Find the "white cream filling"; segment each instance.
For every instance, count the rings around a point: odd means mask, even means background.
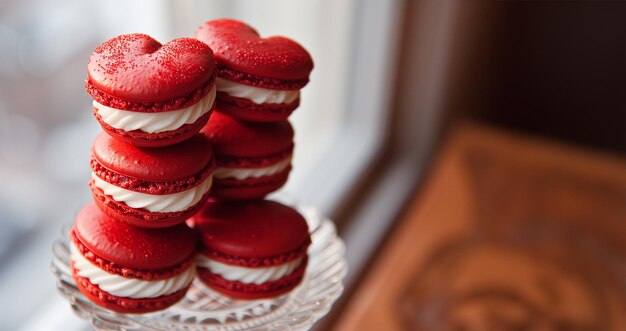
[[[101,179],[92,172],[92,177],[95,186],[101,189],[105,195],[111,196],[112,199],[119,202],[123,202],[130,207],[135,208],[142,208],[152,212],[174,212],[183,211],[196,204],[211,187],[212,179],[211,175],[200,184],[188,190],[171,194],[159,195],[148,194],[127,190],[107,182]]]
[[[292,156],[291,155],[286,158],[272,165],[267,167],[257,168],[244,168],[218,167],[213,171],[213,175],[216,178],[235,178],[239,180],[250,178],[256,178],[273,175],[282,171],[290,165]]]
[[[217,91],[239,98],[244,98],[252,101],[257,104],[270,103],[280,104],[283,103],[290,103],[300,97],[300,90],[278,90],[255,87],[234,82],[218,77],[216,80]]]
[[[140,130],[147,133],[157,133],[175,130],[186,124],[194,123],[199,118],[205,114],[212,108],[216,95],[216,86],[213,86],[210,92],[196,103],[188,107],[176,110],[160,112],[138,112],[118,109],[105,106],[93,100],[93,105],[102,121],[115,128],[127,131]]]
[[[174,293],[188,286],[193,280],[195,273],[195,265],[193,264],[186,270],[179,274],[169,279],[157,280],[149,281],[124,277],[119,275],[109,273],[95,265],[85,258],[72,243],[71,246],[71,259],[74,263],[74,266],[78,275],[88,279],[90,283],[96,285],[102,290],[114,296],[131,298],[135,299],[148,298],[153,298]]]
[[[303,259],[302,257],[293,260],[283,264],[271,267],[251,268],[244,267],[225,264],[212,259],[204,255],[199,254],[196,261],[197,266],[208,269],[211,273],[216,274],[229,281],[239,281],[245,283],[261,284],[267,282],[277,280],[294,272],[300,265]]]

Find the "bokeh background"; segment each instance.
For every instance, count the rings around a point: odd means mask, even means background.
[[[623,1],[373,0],[256,1],[250,0],[211,0],[155,1],[1,0],[0,5],[0,330],[89,330],[89,325],[75,317],[56,291],[49,268],[52,242],[61,236],[61,226],[71,224],[75,213],[90,200],[88,158],[91,141],[100,130],[91,113],[89,97],[84,90],[87,57],[99,43],[122,33],[143,32],[163,42],[192,34],[207,19],[230,17],[248,21],[264,36],[280,34],[293,38],[310,51],[316,63],[309,85],[303,90],[302,103],[291,119],[297,131],[294,168],[285,192],[333,217],[346,244],[350,269],[343,298],[318,328],[343,330],[448,329],[465,326],[467,330],[524,329],[619,330],[625,324],[626,228],[625,158],[626,146],[626,40],[625,5]],[[481,267],[497,275],[499,269],[533,270],[536,277],[567,281],[578,278],[594,304],[571,309],[588,312],[611,306],[608,315],[592,315],[588,320],[568,319],[569,309],[555,312],[532,300],[481,299],[476,305],[446,304],[448,299],[478,284],[502,284],[502,278],[484,280],[480,272],[448,281],[465,283],[451,289],[435,281],[448,271],[463,274]],[[432,263],[419,264],[417,258],[388,265],[381,263],[408,223],[440,229],[472,228],[469,235],[453,242],[421,228],[411,237],[430,244],[413,248]],[[450,210],[465,210],[452,193],[464,191],[466,186],[475,189],[467,201],[467,217],[482,220],[462,225],[450,221],[452,216],[431,211],[438,202]],[[571,252],[601,252],[597,268],[612,279],[596,278],[571,260]],[[403,296],[380,284],[381,269],[406,268],[406,277],[397,280]],[[438,178],[457,178],[445,171],[464,150],[473,150],[468,160],[458,163],[473,179],[447,182]],[[555,261],[568,261],[557,273],[549,262],[513,263],[546,254],[550,250]],[[508,283],[514,296],[525,298],[526,282],[517,279]],[[574,289],[559,289],[554,296],[576,302]],[[523,300],[535,315],[521,314],[517,306]],[[531,233],[549,223],[540,240]],[[512,249],[510,233],[523,234]],[[597,282],[612,284],[607,295]],[[540,287],[539,293],[548,293],[552,287]],[[493,309],[511,304],[511,311]],[[464,261],[488,261],[475,266]],[[594,325],[600,316],[609,322]],[[583,241],[587,246],[568,249]]]

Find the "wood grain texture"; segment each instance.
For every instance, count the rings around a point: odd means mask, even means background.
[[[467,124],[457,128],[444,146],[423,188],[407,209],[337,324],[335,330],[624,330],[626,326],[625,280],[626,276],[626,176],[624,160],[483,127]]]

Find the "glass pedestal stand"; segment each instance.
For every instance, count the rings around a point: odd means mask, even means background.
[[[311,234],[312,243],[309,249],[309,262],[305,277],[300,285],[288,294],[272,299],[247,301],[230,299],[213,291],[198,281],[194,281],[185,298],[175,305],[163,311],[139,315],[114,313],[92,303],[83,296],[76,286],[69,270],[69,243],[66,229],[53,246],[52,272],[57,277],[57,287],[61,294],[66,298],[77,315],[89,321],[98,330],[230,330],[307,330],[319,319],[327,314],[335,300],[340,296],[343,290],[343,279],[347,272],[343,241],[337,236],[334,224],[312,208],[298,207],[299,211],[307,220]]]

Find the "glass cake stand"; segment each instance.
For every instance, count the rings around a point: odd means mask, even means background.
[[[70,258],[67,233],[66,228],[62,232],[62,237],[54,243],[51,269],[57,280],[57,287],[60,292],[69,302],[75,313],[82,318],[88,320],[98,330],[257,330],[307,330],[319,319],[327,314],[335,300],[340,296],[343,290],[343,279],[347,272],[344,243],[337,235],[334,223],[311,208],[295,206],[306,219],[311,233],[312,244],[309,248],[309,262],[306,274],[301,284],[290,293],[274,299],[258,300],[234,300],[223,296],[213,291],[198,281],[194,281],[185,297],[177,304],[163,311],[139,315],[115,313],[94,304],[84,297],[75,284],[70,272],[69,263]]]

